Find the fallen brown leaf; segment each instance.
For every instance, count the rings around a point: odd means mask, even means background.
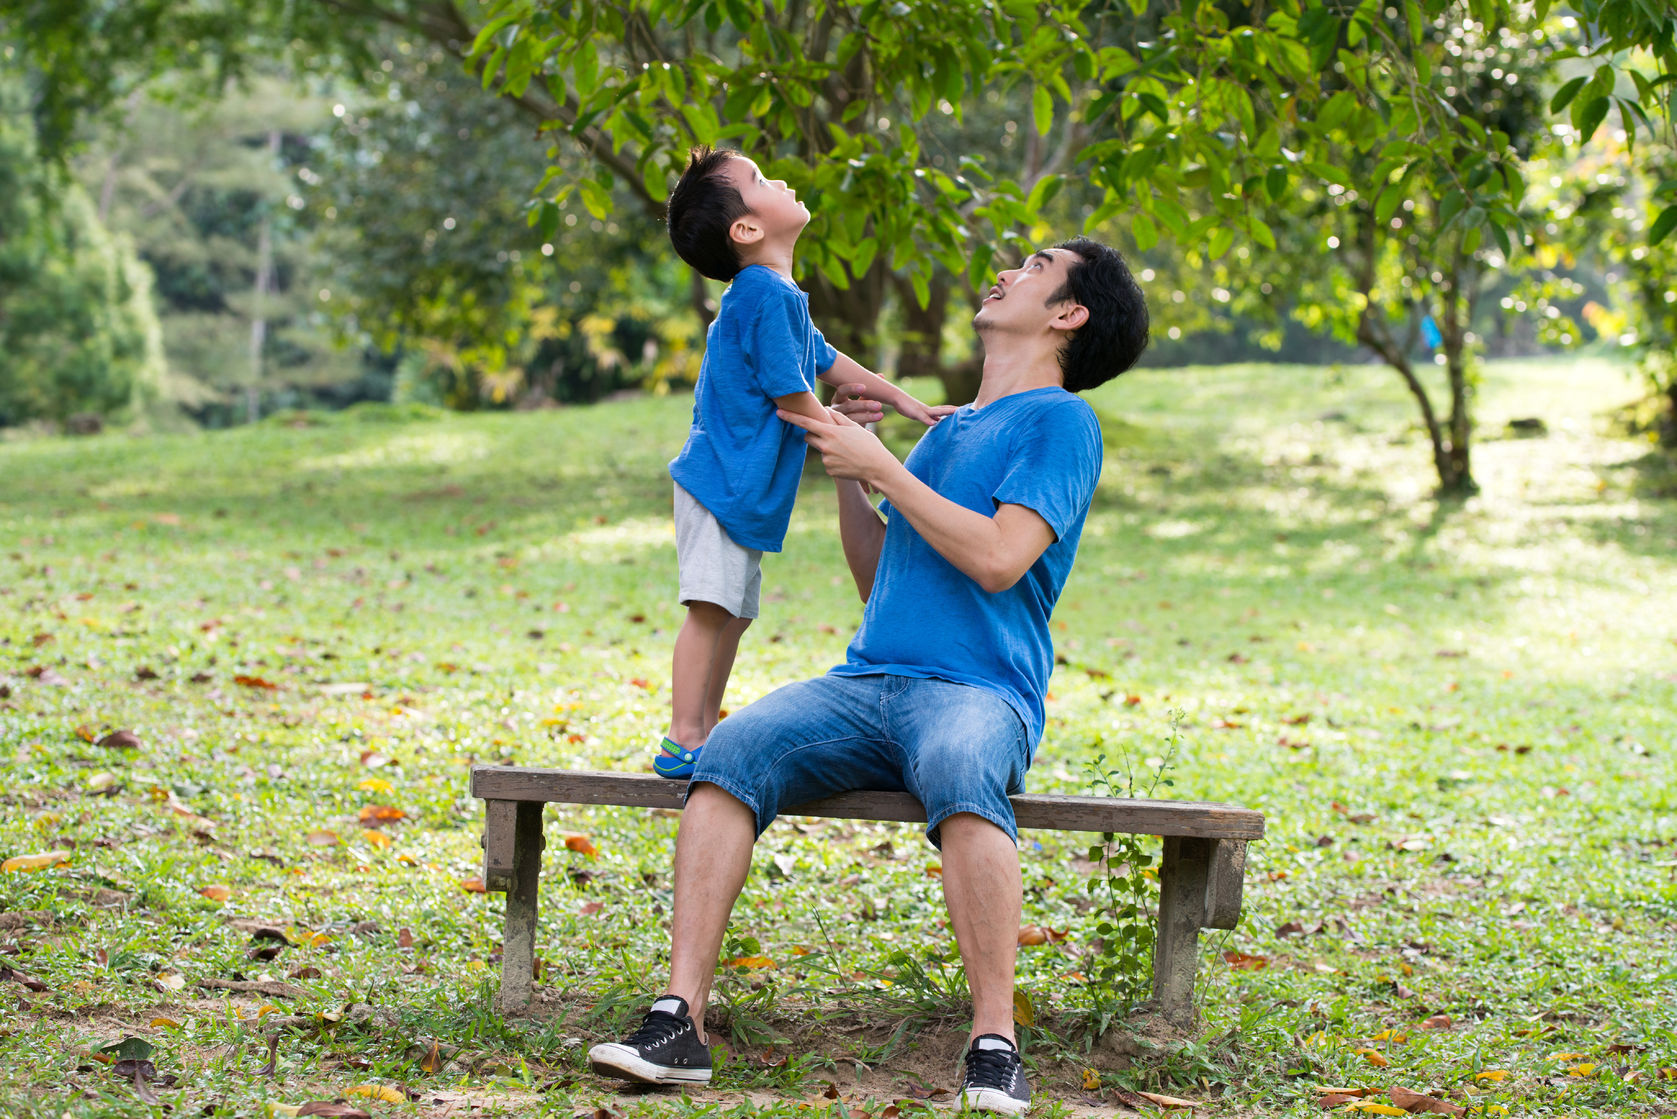
[[[407,815],[404,810],[393,806],[383,805],[369,805],[362,808],[359,813],[359,820],[362,824],[375,827],[405,819]]]
[[[130,730],[118,730],[97,740],[96,745],[103,748],[137,750],[141,748],[142,742],[138,735]]]
[[[303,998],[306,993],[303,989],[289,984],[272,981],[240,981],[216,979],[205,979],[196,984],[202,989],[228,990],[249,993],[257,993],[279,998]]]
[[[1233,970],[1260,970],[1266,968],[1271,961],[1268,957],[1257,955],[1251,955],[1234,951],[1223,952],[1223,957]]]
[[[369,1113],[353,1105],[328,1101],[309,1101],[300,1106],[296,1113],[299,1117],[312,1115],[328,1117],[335,1119],[373,1119]]]
[[[1393,1105],[1413,1114],[1462,1115],[1465,1109],[1460,1105],[1399,1086],[1394,1086],[1388,1090],[1388,1095]]]
[[[10,981],[18,983],[29,990],[37,992],[45,992],[49,990],[47,984],[7,965],[0,965],[0,982]]]
[[[1166,1109],[1191,1109],[1200,1105],[1195,1101],[1163,1094],[1142,1091],[1136,1093],[1146,1100]]]

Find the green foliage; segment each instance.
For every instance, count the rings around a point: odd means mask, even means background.
[[[655,389],[696,378],[698,330],[686,276],[663,246],[663,232],[643,213],[594,218],[580,203],[553,207],[550,221],[530,223],[530,193],[547,168],[546,152],[510,102],[486,94],[439,48],[405,39],[387,44],[387,64],[370,83],[380,96],[347,99],[337,121],[312,152],[305,192],[320,251],[329,262],[328,307],[345,335],[367,346],[404,354],[396,385],[397,395],[465,408],[504,406],[515,401],[590,401],[642,383]]]
[[[36,159],[32,126],[17,114],[17,87],[10,75],[0,72],[0,247],[0,426],[37,420],[62,421],[74,414],[131,415],[158,397],[163,373],[161,338],[151,301],[151,277],[126,240],[113,236],[99,220],[85,191]]]
[[[1087,887],[1099,917],[1094,930],[1102,947],[1091,964],[1092,1028],[1097,1037],[1150,995],[1156,934],[1156,880],[1152,837],[1103,832],[1101,844],[1089,848],[1088,859],[1097,867]],[[1098,753],[1088,766],[1095,795],[1130,798],[1150,798],[1162,786],[1168,788],[1175,783],[1169,776],[1180,753],[1180,727],[1184,714],[1180,710],[1171,715],[1169,736],[1162,756],[1146,758],[1140,771],[1124,746],[1110,765],[1102,737],[1090,744]]]
[[[128,99],[119,118],[94,129],[88,150],[73,164],[81,182],[100,197],[110,225],[130,237],[156,277],[155,293],[169,368],[164,393],[190,415],[211,426],[257,417],[267,405],[319,395],[358,398],[366,389],[356,383],[367,373],[360,352],[339,347],[324,323],[322,263],[297,212],[313,138],[330,118],[329,103],[273,76],[257,74],[243,87],[229,87],[214,101],[199,103],[180,96],[187,83],[175,75]],[[262,347],[252,355],[253,320],[262,321]]]

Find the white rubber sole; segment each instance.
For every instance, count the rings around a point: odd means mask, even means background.
[[[973,1111],[988,1111],[1014,1115],[1024,1114],[1029,1108],[1029,1101],[1020,1101],[1004,1092],[986,1088],[984,1089],[968,1089],[962,1092],[959,1100],[960,1106]]]
[[[592,1047],[588,1053],[591,1070],[599,1074],[646,1084],[683,1084],[708,1083],[712,1075],[711,1068],[680,1068],[657,1065],[642,1059],[635,1050],[620,1043],[602,1043]]]

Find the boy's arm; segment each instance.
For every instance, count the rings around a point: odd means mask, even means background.
[[[893,385],[839,351],[833,365],[817,378],[833,387],[849,389],[856,395],[890,406],[904,416],[930,426],[946,415],[956,410],[954,406],[946,405],[930,407],[922,403],[898,386]]]
[[[813,422],[825,424],[833,422],[829,412],[812,392],[804,391],[773,398],[777,408],[784,412],[797,415]]]

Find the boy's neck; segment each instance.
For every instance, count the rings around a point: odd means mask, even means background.
[[[791,281],[795,242],[787,245],[766,246],[761,244],[750,246],[750,251],[742,251],[740,255],[742,268],[754,265],[767,267]]]

